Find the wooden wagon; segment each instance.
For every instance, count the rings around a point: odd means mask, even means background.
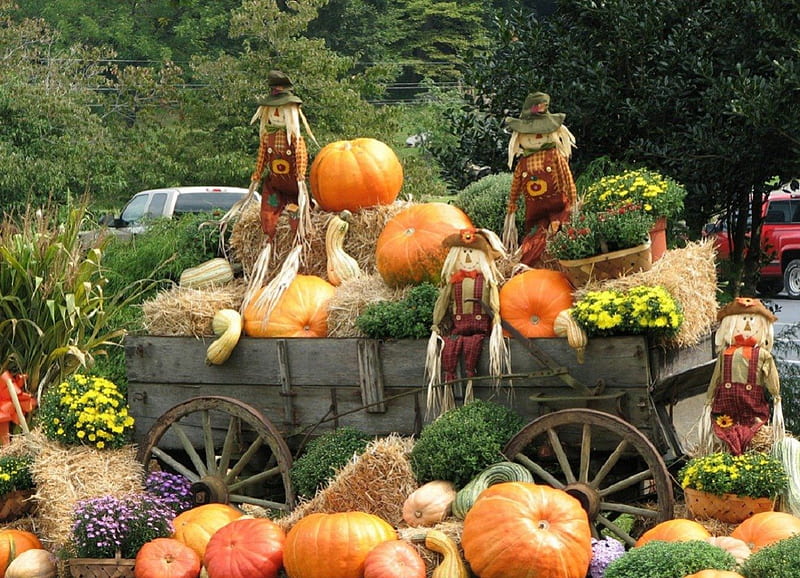
[[[140,459],[146,464],[153,459],[191,479],[196,502],[252,503],[273,510],[290,510],[296,501],[289,474],[293,453],[310,437],[346,424],[375,435],[418,435],[427,422],[423,369],[426,341],[384,341],[354,338],[324,339],[242,339],[224,366],[205,365],[206,343],[200,339],[181,337],[130,336],[125,341],[131,411],[135,417]],[[673,517],[673,488],[668,466],[684,455],[670,412],[675,403],[706,390],[715,357],[710,336],[692,348],[673,349],[655,345],[642,336],[590,339],[583,364],[563,339],[511,340],[512,374],[498,386],[489,379],[477,379],[474,384],[475,397],[500,402],[523,416],[528,422],[503,449],[507,458],[527,466],[537,480],[568,491],[582,502],[597,534],[606,529],[632,544],[633,532],[616,523],[624,513],[658,522]]]

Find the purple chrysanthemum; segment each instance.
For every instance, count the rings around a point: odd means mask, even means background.
[[[591,578],[603,578],[604,572],[606,568],[611,562],[625,554],[626,551],[624,545],[619,541],[611,537],[607,537],[599,541],[592,537],[592,557],[589,570]]]

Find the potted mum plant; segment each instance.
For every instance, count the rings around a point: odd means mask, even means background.
[[[584,206],[578,211],[573,212],[569,220],[547,242],[548,253],[558,260],[567,275],[576,287],[581,286],[593,279],[598,280],[613,278],[631,272],[649,269],[651,264],[649,234],[654,222],[652,216],[642,210],[641,205],[630,203],[596,213]]]
[[[679,471],[678,478],[685,493],[687,508],[695,519],[715,519],[728,523],[738,523],[756,513],[773,510],[778,496],[784,491],[788,483],[787,474],[781,461],[777,458],[767,453],[751,451],[740,455],[733,455],[727,452],[719,452],[690,459]]]
[[[134,560],[139,549],[146,543],[157,538],[170,536],[173,532],[172,521],[175,515],[173,510],[168,505],[149,494],[131,494],[120,497],[107,495],[80,501],[76,505],[73,512],[73,523],[67,552],[72,556],[66,562],[73,577],[102,576],[133,577]]]
[[[652,255],[654,261],[661,257],[666,249],[666,222],[679,216],[683,210],[686,191],[681,184],[656,172],[643,168],[620,172],[602,177],[588,185],[582,193],[582,200],[585,210],[594,212],[611,210],[626,204],[634,204],[653,219],[654,224],[651,228]]]

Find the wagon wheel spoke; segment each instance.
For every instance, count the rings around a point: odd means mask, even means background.
[[[637,428],[615,416],[591,409],[568,409],[547,414],[528,424],[511,439],[504,449],[505,456],[523,465],[534,474],[535,479],[565,491],[577,499],[586,511],[595,536],[600,536],[602,532],[613,534],[630,544],[635,542],[634,536],[652,523],[672,518],[674,503],[671,479],[661,456],[652,444]]]
[[[157,460],[162,468],[181,474],[191,481],[193,497],[196,504],[215,502],[258,505],[273,510],[290,511],[294,504],[294,495],[289,474],[292,460],[290,452],[278,430],[256,409],[235,399],[219,396],[191,398],[173,407],[156,420],[138,450],[137,459],[147,467],[152,459]]]

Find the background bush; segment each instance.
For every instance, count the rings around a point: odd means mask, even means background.
[[[423,283],[409,289],[404,299],[397,301],[382,301],[369,305],[356,320],[356,325],[366,336],[376,339],[416,339],[427,338],[430,334],[433,321],[433,309],[438,296],[438,289],[430,283]]]
[[[453,204],[468,215],[475,227],[492,230],[502,238],[503,226],[511,187],[512,173],[500,173],[487,176],[465,187],[456,197]],[[522,233],[524,224],[524,199],[520,198],[517,204],[516,220],[518,232]]]

